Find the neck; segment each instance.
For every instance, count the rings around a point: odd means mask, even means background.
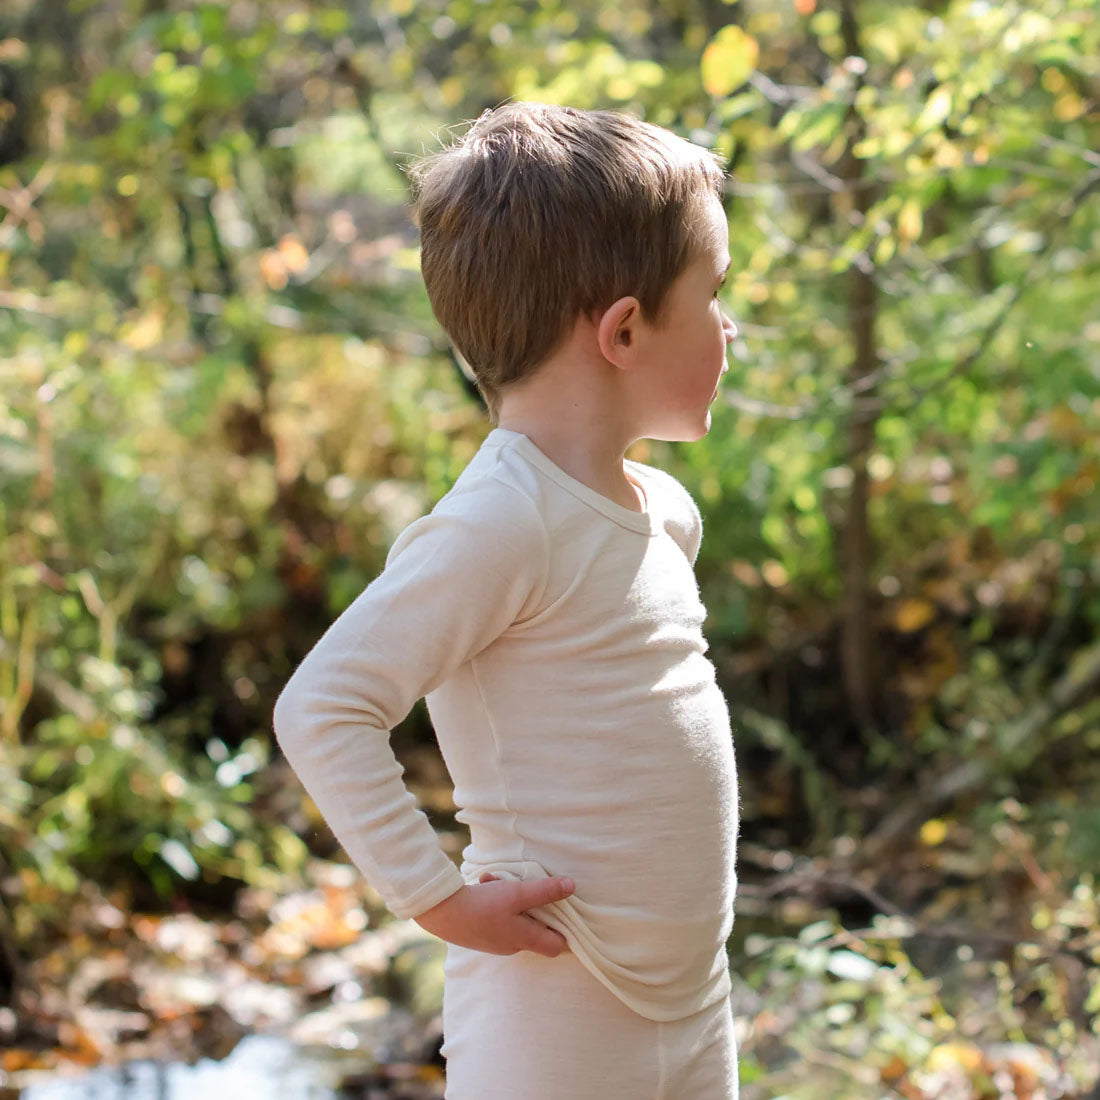
[[[636,511],[643,507],[638,491],[625,474],[623,463],[626,450],[636,438],[625,418],[617,414],[615,398],[591,371],[589,378],[594,380],[580,391],[555,372],[540,372],[520,385],[510,386],[502,395],[498,426],[526,435],[545,455],[571,477],[618,504]]]

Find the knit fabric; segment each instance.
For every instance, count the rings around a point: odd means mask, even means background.
[[[338,618],[298,667],[275,704],[274,730],[281,749],[351,859],[398,917],[418,916],[487,871],[516,880],[565,875],[576,882],[572,896],[529,912],[563,935],[581,964],[630,1008],[653,1021],[681,1019],[724,999],[730,991],[726,942],[733,924],[739,815],[736,767],[727,707],[705,653],[704,616],[693,569],[702,531],[700,513],[674,477],[628,459],[623,467],[645,497],[645,512],[626,509],[566,474],[523,435],[497,427],[434,511],[409,526],[393,544],[383,571]],[[423,695],[452,781],[458,817],[471,831],[460,868],[449,859],[402,778],[388,735]]]

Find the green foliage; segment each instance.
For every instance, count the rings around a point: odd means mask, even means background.
[[[821,1096],[881,1098],[886,1087],[917,1095],[982,1095],[994,1078],[1012,1073],[1059,1084],[1071,1095],[1088,1081],[1085,1059],[1076,1058],[1100,1027],[1100,999],[1092,986],[1085,1003],[1067,1001],[1065,976],[1073,961],[1056,946],[1097,927],[1093,881],[1086,875],[1058,911],[1040,905],[1032,918],[1039,942],[1023,942],[1005,959],[977,953],[971,943],[955,943],[956,927],[925,929],[899,917],[876,916],[870,928],[849,932],[832,917],[814,921],[790,937],[750,933],[733,961],[743,987],[738,999],[766,1006],[755,1017],[757,1029],[742,1045],[742,1083],[759,1085],[766,1095],[811,1100]],[[928,977],[912,962],[915,944],[924,936],[943,945],[939,976]],[[1006,1035],[1017,1045],[989,1043],[997,1035]],[[1054,1050],[1061,1063],[1044,1054]],[[767,1065],[756,1053],[767,1051]]]
[[[1071,765],[1096,746],[1097,704],[1087,693],[1039,726],[1052,759],[1003,740],[1043,708],[1099,626],[1100,327],[1094,306],[1100,266],[1100,4],[1095,0],[935,4],[755,0],[718,4],[397,0],[347,7],[322,2],[53,4],[54,24],[20,0],[0,18],[0,266],[0,851],[23,885],[16,924],[28,936],[45,913],[34,883],[73,892],[81,878],[145,880],[164,895],[223,877],[259,884],[301,864],[310,815],[283,802],[270,744],[270,706],[297,659],[378,570],[394,536],[451,486],[488,428],[448,356],[420,283],[400,164],[485,108],[513,96],[629,110],[721,151],[731,161],[729,306],[742,328],[711,434],[691,446],[641,445],[637,456],[669,467],[697,496],[707,532],[698,566],[718,665],[766,669],[741,678],[739,743],[779,765],[819,834],[866,810],[847,803],[827,748],[850,735],[822,681],[839,679],[832,635],[845,590],[838,549],[860,464],[868,470],[876,637],[890,653],[898,705],[892,728],[856,747],[856,764],[904,784],[963,760],[992,761],[997,791],[1033,781],[1035,825],[1070,871],[1096,864],[1095,770]],[[801,1056],[824,1034],[830,1050],[863,1059],[878,1070],[929,1056],[954,1019],[896,943],[822,947],[823,935],[753,950],[752,982],[811,982],[818,998],[792,1027]],[[873,370],[856,372],[852,282],[869,274],[875,288]],[[861,416],[874,421],[869,445],[852,444]]]

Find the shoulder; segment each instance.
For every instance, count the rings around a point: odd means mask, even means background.
[[[653,466],[628,460],[629,469],[642,481],[651,505],[655,505],[661,521],[669,534],[682,548],[690,561],[695,562],[702,536],[702,518],[695,500],[678,479],[665,471]]]
[[[461,515],[476,514],[486,526],[495,525],[511,526],[517,524],[541,530],[542,518],[537,504],[525,487],[508,476],[507,469],[494,468],[475,471],[467,469],[448,493],[442,497],[433,509],[433,514]]]
[[[531,568],[545,561],[548,550],[548,537],[539,510],[529,495],[495,468],[470,464],[450,491],[443,496],[428,514],[410,524],[396,539],[388,555],[387,563],[406,552],[415,542],[428,541],[436,554],[489,568]]]

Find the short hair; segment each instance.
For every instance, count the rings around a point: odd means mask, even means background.
[[[662,128],[621,113],[519,102],[484,111],[456,143],[406,164],[414,201],[414,217],[421,230],[421,272],[433,311],[473,373],[494,422],[498,418],[500,389],[529,375],[562,344],[577,317],[601,311],[626,294],[637,297],[645,320],[659,324],[670,285],[700,251],[699,217],[708,195],[721,196],[725,173],[722,157]]]

